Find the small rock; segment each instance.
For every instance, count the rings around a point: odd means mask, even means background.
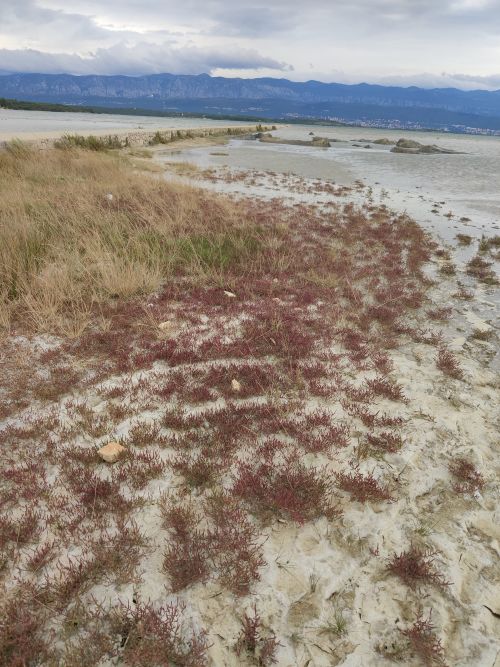
[[[450,350],[451,348],[453,351],[457,351],[463,348],[466,343],[466,338],[464,337],[458,337],[454,339],[449,343]]]
[[[165,331],[171,328],[172,326],[172,322],[168,321],[161,322],[158,326],[158,327],[161,331]]]
[[[327,138],[321,137],[314,137],[311,142],[313,146],[320,147],[329,147],[331,146],[330,142]]]
[[[110,442],[98,450],[99,455],[105,462],[110,463],[114,463],[126,452],[126,448],[117,442]]]
[[[474,312],[470,310],[466,310],[464,314],[467,321],[473,325],[474,329],[482,333],[486,333],[492,330],[493,327],[483,320],[477,316]]]
[[[236,298],[236,294],[235,294],[232,292],[224,290],[224,293],[227,297],[232,298]]]
[[[317,603],[312,600],[310,595],[293,603],[289,609],[287,619],[290,626],[295,629],[303,628],[309,624],[311,620],[319,617],[319,609]]]
[[[113,201],[114,197],[112,193],[107,193],[106,195],[106,199],[109,201]]]
[[[233,379],[231,383],[232,390],[235,392],[240,392],[241,390],[241,385],[239,381],[235,379]]]

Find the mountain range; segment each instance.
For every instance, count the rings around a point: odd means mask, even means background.
[[[143,76],[78,76],[67,74],[22,74],[0,74],[0,96],[35,102],[48,102],[75,105],[96,105],[114,108],[138,108],[168,112],[189,112],[226,115],[247,115],[278,119],[319,119],[377,126],[423,127],[456,131],[500,131],[500,91],[466,91],[450,88],[430,89],[362,84],[353,85],[313,81],[296,82],[285,79],[265,78],[250,79],[213,77],[206,74],[196,75],[163,74]]]

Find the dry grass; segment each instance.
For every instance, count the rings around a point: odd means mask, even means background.
[[[7,329],[12,318],[28,323],[34,330],[76,335],[84,330],[96,305],[112,298],[125,298],[154,292],[170,275],[183,272],[200,281],[218,281],[231,263],[248,260],[258,243],[258,231],[247,224],[243,227],[237,208],[225,200],[217,199],[185,186],[170,184],[133,173],[122,157],[81,150],[58,150],[35,152],[16,142],[0,153],[0,327]]]

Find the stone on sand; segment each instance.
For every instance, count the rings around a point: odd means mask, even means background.
[[[98,453],[102,460],[108,463],[114,463],[126,452],[126,448],[117,442],[110,442],[99,449]]]

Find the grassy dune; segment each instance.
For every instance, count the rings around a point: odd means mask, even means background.
[[[98,304],[110,299],[123,298],[154,292],[163,282],[175,275],[187,275],[191,282],[223,281],[226,267],[252,262],[261,236],[256,223],[226,200],[216,199],[196,190],[135,174],[125,160],[114,155],[95,155],[90,151],[64,150],[32,151],[21,144],[11,144],[8,150],[0,152],[0,323],[5,329],[13,317],[31,325],[33,330],[77,335],[87,326]]]

